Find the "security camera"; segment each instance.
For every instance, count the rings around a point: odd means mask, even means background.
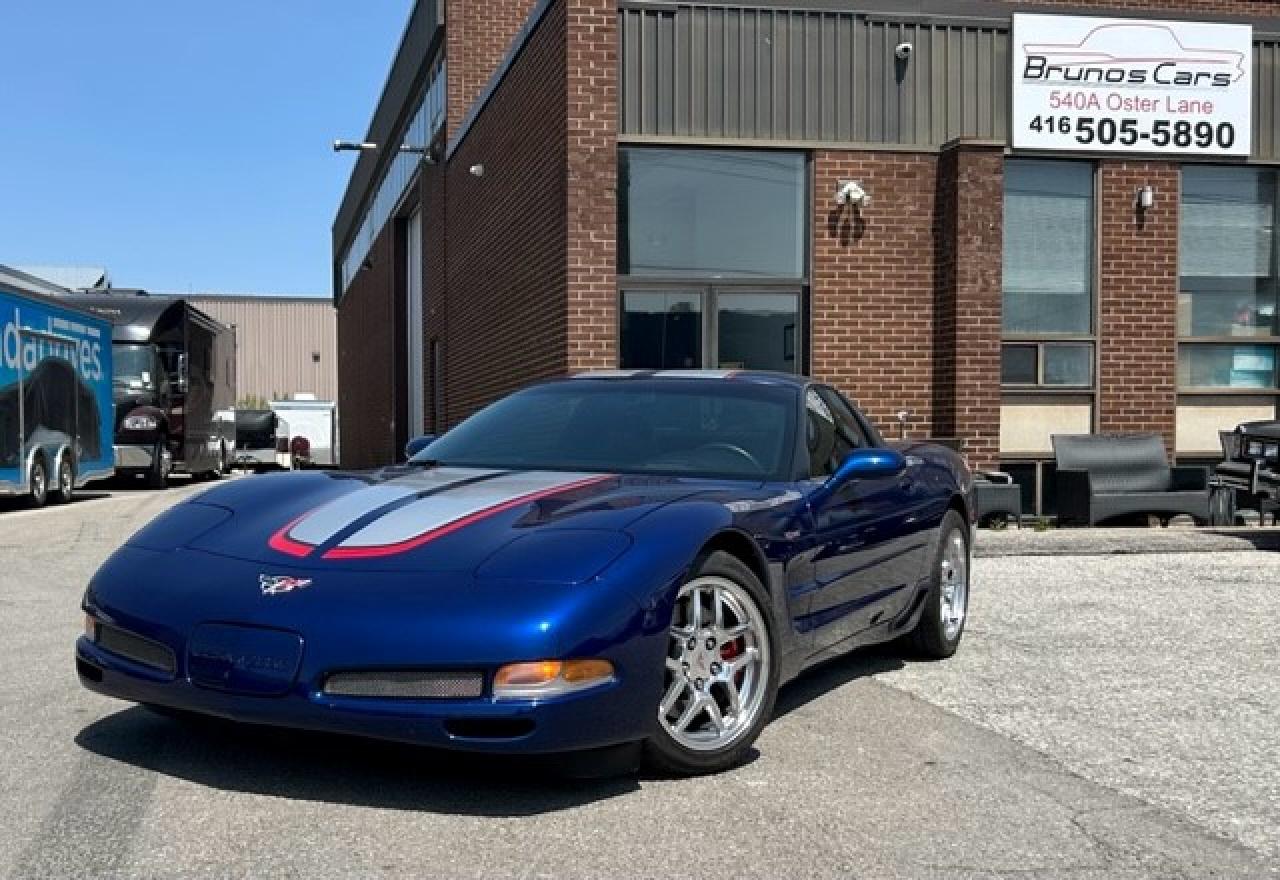
[[[895,57],[900,61],[908,61],[913,52],[913,45],[909,42],[898,43],[894,50]]]
[[[842,181],[836,196],[836,202],[840,205],[852,205],[860,208],[870,203],[870,196],[857,180],[848,181]]]

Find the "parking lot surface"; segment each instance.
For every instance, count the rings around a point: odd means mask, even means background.
[[[39,512],[0,511],[0,614],[6,626],[0,653],[0,876],[27,877],[620,877],[1129,878],[1277,876],[1277,673],[1271,597],[1280,578],[1280,555],[1255,551],[1124,557],[1003,557],[977,560],[970,630],[957,658],[942,664],[906,663],[884,650],[830,663],[786,688],[751,762],[718,777],[682,780],[627,777],[574,782],[523,762],[481,760],[337,737],[180,722],[89,693],[76,683],[71,646],[80,628],[79,597],[91,572],[126,536],[170,503],[202,489],[198,484],[162,493],[127,492]]]

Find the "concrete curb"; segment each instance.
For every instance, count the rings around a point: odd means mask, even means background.
[[[1151,555],[1185,553],[1241,552],[1259,550],[1280,551],[1280,528],[1221,528],[1209,529],[1187,528],[1131,528],[1057,529],[1041,532],[1026,528],[1000,531],[980,530],[973,553],[978,558],[1029,556]]]

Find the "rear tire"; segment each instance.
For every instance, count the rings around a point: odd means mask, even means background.
[[[69,455],[64,454],[59,461],[56,486],[53,492],[53,500],[57,503],[70,503],[73,499],[75,483],[74,469]]]
[[[772,714],[778,687],[779,648],[766,590],[750,568],[732,554],[717,550],[699,561],[689,579],[681,586],[674,607],[663,671],[663,690],[654,720],[654,732],[644,745],[647,765],[663,773],[682,775],[714,773],[729,769],[742,761]]]
[[[28,503],[31,508],[43,508],[48,500],[48,470],[42,455],[37,455],[33,461],[30,471],[28,485]]]
[[[944,659],[953,655],[959,646],[967,616],[971,562],[969,530],[963,518],[952,509],[945,515],[939,530],[940,539],[933,560],[931,582],[917,626],[907,638],[910,647],[920,656],[930,659]]]

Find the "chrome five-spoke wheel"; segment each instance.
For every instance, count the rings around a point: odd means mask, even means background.
[[[940,618],[945,638],[949,641],[955,640],[961,629],[967,609],[968,589],[968,554],[963,534],[955,529],[947,537],[940,564]]]
[[[755,727],[766,700],[771,659],[767,624],[755,600],[745,588],[726,577],[705,574],[686,583],[678,593],[670,633],[664,680],[664,693],[659,708],[659,720],[674,742],[694,752],[716,751],[731,746]]]

